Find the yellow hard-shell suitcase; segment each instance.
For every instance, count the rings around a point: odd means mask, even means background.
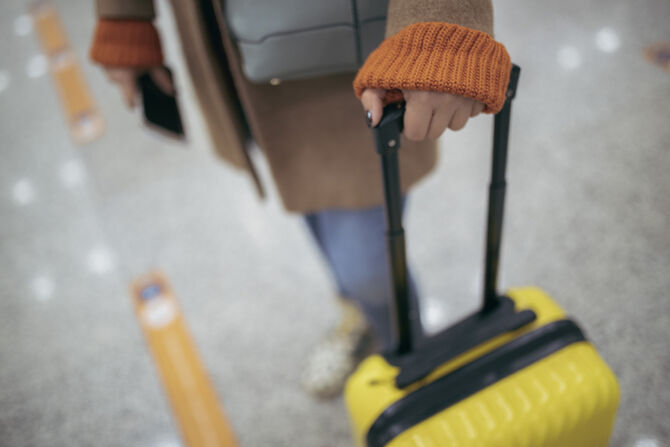
[[[490,188],[483,306],[480,311],[420,344],[412,336],[406,273],[404,237],[401,221],[397,158],[403,113],[401,106],[387,106],[382,122],[374,130],[377,149],[381,156],[385,190],[390,260],[394,284],[394,313],[397,342],[395,351],[371,356],[364,360],[346,384],[345,397],[357,446],[380,447],[462,447],[469,446],[522,447],[607,447],[615,418],[619,394],[616,378],[577,325],[566,317],[562,309],[537,287],[512,289],[502,296],[495,293],[504,202],[507,141],[511,105],[520,69],[514,65],[510,78],[507,103],[495,118],[492,177]]]

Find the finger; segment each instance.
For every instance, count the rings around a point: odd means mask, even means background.
[[[472,107],[472,111],[470,115],[472,117],[474,117],[478,115],[484,110],[485,106],[484,104],[478,101],[475,101]]]
[[[135,99],[137,95],[136,78],[136,70],[129,68],[110,68],[105,70],[105,72],[109,80],[120,88],[123,99],[127,106],[132,109],[135,105]]]
[[[450,107],[443,107],[436,110],[432,118],[427,134],[427,138],[431,140],[437,139],[446,129],[450,123],[452,119],[455,109]]]
[[[450,123],[448,127],[452,130],[456,131],[461,130],[465,126],[467,122],[470,117],[471,112],[471,108],[467,106],[470,104],[461,104],[455,111],[453,115]]]
[[[406,110],[404,120],[404,129],[403,133],[409,140],[420,141],[425,139],[432,120],[434,110],[433,106],[429,103],[416,98],[415,96],[405,94],[406,104]]]
[[[125,103],[131,109],[135,108],[136,99],[137,93],[138,95],[136,84],[134,79],[130,80],[126,79],[119,84],[121,88]]]
[[[151,69],[149,73],[154,82],[165,94],[169,95],[174,96],[175,92],[174,84],[170,76],[165,68],[161,67],[156,67]]]
[[[372,88],[364,90],[364,91],[361,97],[361,102],[366,112],[369,112],[369,118],[368,125],[371,127],[375,127],[381,119],[383,110],[383,99],[385,95],[385,89]]]

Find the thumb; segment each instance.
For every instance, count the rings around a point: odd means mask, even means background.
[[[160,66],[159,67],[155,67],[150,70],[149,73],[153,81],[165,94],[173,96],[175,95],[175,91],[174,84],[170,75],[164,67]]]
[[[377,125],[381,119],[383,108],[383,99],[386,92],[384,89],[376,88],[368,88],[363,91],[361,98],[361,102],[367,114],[368,124],[369,127],[373,127]]]

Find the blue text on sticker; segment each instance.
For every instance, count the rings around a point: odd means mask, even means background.
[[[143,288],[140,293],[142,299],[144,300],[148,300],[154,298],[161,293],[161,289],[159,285],[157,284],[152,284]]]

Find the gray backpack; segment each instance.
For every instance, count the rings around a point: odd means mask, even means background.
[[[223,5],[229,29],[239,48],[244,74],[253,82],[300,79],[357,70],[369,54],[381,43],[384,38],[388,0],[226,0]]]

